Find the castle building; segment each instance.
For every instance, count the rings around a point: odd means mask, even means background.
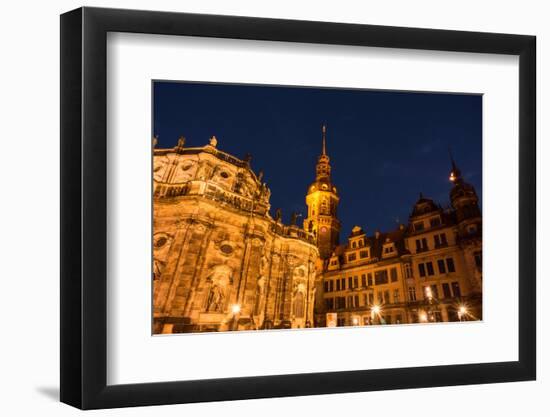
[[[207,146],[186,148],[183,136],[175,148],[153,150],[153,333],[170,333],[281,328],[301,328],[313,326],[314,303],[319,252],[312,236],[295,224],[283,225],[279,211],[275,219],[270,216],[270,190],[262,180],[263,173],[256,174],[250,167],[250,158],[240,159],[217,149],[217,139],[213,136]]]
[[[296,225],[297,214],[292,215],[291,225],[283,224],[280,209],[273,218],[270,214],[270,191],[260,171],[257,175],[251,168],[249,156],[240,159],[218,149],[215,136],[203,147],[187,147],[182,136],[174,148],[153,150],[153,333],[162,333],[319,327],[482,320],[482,219],[475,188],[466,182],[452,157],[450,207],[444,209],[432,200],[421,195],[414,205],[407,223],[392,231],[368,233],[359,225],[353,228],[345,243],[340,244],[341,223],[338,219],[339,192],[332,181],[330,159],[327,152],[326,126],[322,126],[322,151],[316,162],[315,179],[306,190],[307,215],[301,228]]]
[[[316,326],[388,324],[482,320],[482,221],[476,193],[473,187],[464,180],[453,159],[450,180],[453,184],[450,194],[451,208],[444,209],[433,201],[421,195],[413,208],[407,225],[400,225],[398,229],[385,233],[377,231],[369,235],[359,225],[353,228],[345,244],[338,245],[331,241],[329,246],[323,249],[330,251],[330,256],[324,261],[322,285],[318,289],[323,298],[316,300]],[[332,224],[339,224],[335,218]]]

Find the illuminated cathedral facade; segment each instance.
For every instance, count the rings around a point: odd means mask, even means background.
[[[315,168],[315,178],[306,191],[307,216],[299,227],[296,213],[289,224],[283,224],[280,209],[270,215],[270,192],[261,172],[255,173],[250,166],[250,156],[241,159],[220,150],[215,136],[203,147],[187,147],[183,136],[174,148],[153,149],[153,333],[166,333],[346,326],[480,320],[482,316],[482,219],[475,189],[465,181],[455,162],[451,162],[450,208],[443,208],[432,200],[421,195],[413,207],[408,222],[391,231],[368,233],[360,226],[354,226],[345,242],[340,242],[341,224],[338,218],[339,192],[332,180],[330,159],[327,150],[327,129],[322,127],[322,149]]]

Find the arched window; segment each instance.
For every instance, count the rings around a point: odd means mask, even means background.
[[[304,297],[302,292],[298,292],[295,297],[294,304],[294,314],[296,318],[303,318],[304,316]]]

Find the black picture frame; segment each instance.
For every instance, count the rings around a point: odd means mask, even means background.
[[[61,401],[82,409],[89,409],[320,394],[535,380],[536,376],[536,201],[536,38],[531,36],[288,20],[162,12],[93,8],[84,7],[61,15],[61,367]],[[107,180],[106,42],[108,32],[120,32],[345,45],[518,55],[519,59],[519,304],[519,361],[507,362],[264,376],[107,386],[107,284],[106,260],[107,234]]]

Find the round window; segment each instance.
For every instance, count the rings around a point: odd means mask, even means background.
[[[224,171],[220,173],[220,176],[225,179],[227,179],[229,176],[230,175],[226,172]]]
[[[228,255],[232,253],[233,251],[233,247],[228,244],[222,244],[220,248],[220,249],[223,253]]]
[[[165,245],[167,241],[167,238],[164,236],[163,236],[159,238],[155,241],[155,247],[158,248],[159,248]]]

